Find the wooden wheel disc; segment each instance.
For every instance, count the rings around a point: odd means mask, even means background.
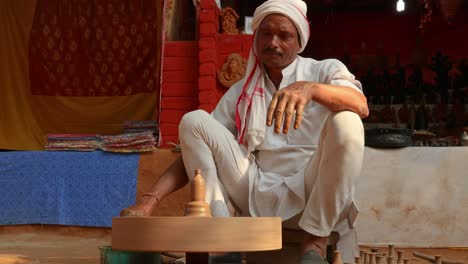
[[[282,245],[281,218],[277,217],[114,217],[112,227],[112,248],[116,250],[162,252],[166,251],[179,252],[236,252],[263,251],[281,249]]]

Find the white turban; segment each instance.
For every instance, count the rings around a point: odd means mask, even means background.
[[[254,13],[252,24],[252,30],[255,31],[265,17],[271,14],[279,14],[283,15],[287,17],[293,22],[297,29],[299,33],[301,42],[301,47],[298,53],[301,53],[304,49],[309,39],[310,35],[310,30],[309,25],[306,14],[307,14],[307,6],[305,2],[301,0],[270,0],[265,2],[261,6],[257,7]]]
[[[239,97],[236,108],[236,126],[238,130],[238,139],[239,143],[246,144],[249,152],[253,151],[263,140],[265,135],[266,116],[265,88],[263,67],[255,54],[255,43],[250,52],[246,68],[246,76],[240,81],[243,87],[243,91]],[[301,0],[270,0],[265,2],[255,10],[251,28],[254,32],[254,43],[256,39],[257,28],[265,17],[271,14],[280,14],[289,18],[296,27],[300,37],[301,43],[301,47],[297,53],[301,53],[304,49],[309,39],[310,34],[309,25],[306,15],[307,9],[306,3]]]

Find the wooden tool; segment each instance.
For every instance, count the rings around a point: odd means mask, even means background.
[[[358,256],[356,257],[355,258],[355,264],[362,264],[361,259],[361,258],[362,257]]]
[[[397,264],[403,264],[403,256],[404,252],[400,250],[397,250]]]
[[[341,252],[339,251],[334,251],[333,254],[333,263],[331,264],[343,264],[342,255],[341,257]]]
[[[386,263],[385,256],[386,255],[376,255],[376,263],[379,264],[384,264]]]
[[[192,201],[186,205],[186,216],[182,217],[113,217],[112,232],[112,248],[118,250],[152,252],[187,252],[186,264],[197,263],[208,263],[207,252],[237,252],[264,251],[282,249],[282,232],[281,218],[277,217],[211,217],[210,208],[204,200],[204,181],[199,170],[196,170],[192,183]]]
[[[211,212],[210,208],[208,204],[205,200],[205,182],[201,174],[201,169],[195,169],[195,175],[191,182],[191,199],[192,201],[187,204],[185,210],[185,216],[200,217],[211,217]]]
[[[376,259],[376,253],[372,252],[370,253],[369,254],[370,257],[369,262],[371,264],[377,264]]]
[[[462,264],[465,262],[461,261],[449,261],[441,259],[441,256],[437,256],[435,257],[424,254],[414,251],[413,250],[413,255],[416,257],[429,261],[433,263],[440,262],[443,264]]]
[[[368,254],[368,252],[364,252],[363,255],[364,256],[363,261],[364,264],[370,264],[369,252]]]
[[[395,247],[394,245],[388,245],[388,257],[394,257]]]

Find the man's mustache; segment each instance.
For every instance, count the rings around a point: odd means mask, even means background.
[[[265,48],[261,51],[264,53],[272,55],[277,55],[281,56],[282,54],[282,53],[274,49],[269,48]]]

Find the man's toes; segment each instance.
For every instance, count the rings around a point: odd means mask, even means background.
[[[132,208],[125,208],[120,212],[120,216],[146,216],[145,212],[142,210],[140,210]]]
[[[123,209],[120,213],[120,216],[129,216],[131,214],[131,210],[128,208]]]

